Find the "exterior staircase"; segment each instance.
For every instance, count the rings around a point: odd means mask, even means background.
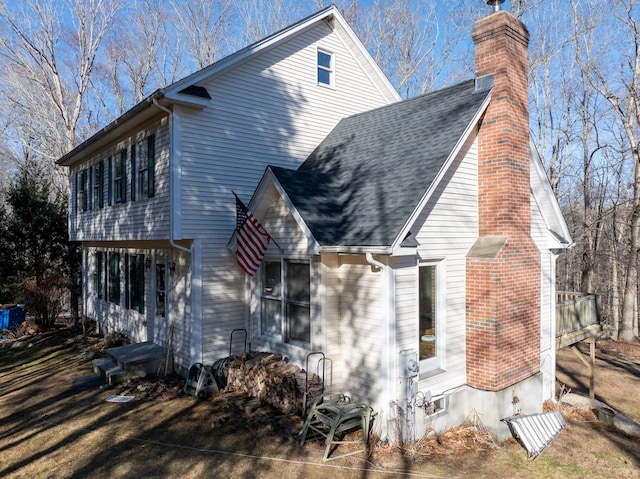
[[[105,351],[108,356],[93,360],[93,369],[95,374],[100,376],[110,385],[114,385],[136,377],[144,377],[151,374],[157,374],[160,367],[165,363],[165,348],[151,342],[142,342],[108,349]]]

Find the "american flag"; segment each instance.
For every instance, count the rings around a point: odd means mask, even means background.
[[[271,238],[264,228],[260,225],[254,216],[236,195],[236,205],[237,221],[236,228],[237,234],[236,238],[237,242],[237,261],[240,267],[248,274],[253,277],[259,268]]]

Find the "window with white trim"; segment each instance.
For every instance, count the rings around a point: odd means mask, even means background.
[[[126,202],[126,161],[127,151],[126,149],[122,149],[120,154],[120,158],[115,158],[115,167],[113,187],[115,200],[116,203],[122,203]]]
[[[444,309],[444,292],[442,266],[442,261],[437,262],[427,262],[419,265],[418,272],[418,330],[420,370],[422,371],[441,367],[444,339],[443,323]]]
[[[94,290],[95,296],[99,299],[104,299],[105,295],[105,254],[99,251],[94,253],[94,272],[93,276],[94,286]]]
[[[101,160],[98,164],[94,166],[93,198],[93,202],[94,208],[103,208],[104,204],[104,198],[103,191],[104,181],[103,176],[104,166],[104,162]]]
[[[334,55],[328,51],[317,49],[317,82],[319,85],[332,86],[334,85]]]
[[[262,266],[261,311],[260,320],[260,334],[288,343],[295,343],[307,346],[310,342],[310,263],[305,261],[282,259],[284,260],[265,260]]]

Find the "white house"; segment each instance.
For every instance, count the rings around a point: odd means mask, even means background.
[[[70,239],[83,242],[85,315],[138,341],[164,342],[170,324],[174,324],[174,350],[178,367],[185,368],[194,362],[210,363],[227,355],[231,330],[246,328],[252,349],[281,352],[302,367],[311,353],[322,352],[331,361],[325,384],[369,403],[379,413],[374,424],[382,439],[416,438],[429,427],[439,430],[462,422],[475,409],[487,427],[503,438],[509,430],[499,420],[516,412],[540,412],[544,400],[554,396],[555,360],[555,256],[572,241],[529,135],[527,89],[527,49],[529,37],[526,27],[506,12],[498,11],[478,21],[472,34],[476,45],[476,79],[402,102],[335,8],[331,7],[157,92],[58,161],[70,168],[73,201],[70,214]],[[235,263],[235,202],[232,191],[240,195],[273,239],[257,275],[247,276]]]
[[[400,97],[335,7],[329,7],[153,94],[60,159],[57,164],[69,167],[71,191],[69,239],[83,243],[83,312],[110,330],[125,334],[135,341],[151,340],[163,345],[173,322],[173,348],[177,367],[185,369],[195,362],[210,363],[228,353],[230,330],[246,327],[245,277],[226,245],[236,224],[234,191],[248,201],[266,166],[297,167],[343,117],[398,101]]]
[[[274,166],[267,168],[249,206],[272,239],[259,275],[248,283],[251,331],[254,349],[282,352],[304,365],[304,354],[319,350],[331,359],[330,386],[371,404],[380,415],[376,425],[382,438],[412,440],[431,428],[439,430],[462,423],[474,409],[487,427],[503,439],[509,431],[499,420],[516,413],[541,413],[543,401],[554,397],[555,367],[555,255],[571,245],[570,235],[529,135],[527,72],[528,33],[524,25],[502,10],[479,20],[474,29],[477,78],[438,91],[345,118],[329,134],[297,170]]]

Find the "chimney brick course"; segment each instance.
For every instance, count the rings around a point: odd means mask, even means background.
[[[506,11],[498,11],[476,22],[472,35],[476,49],[476,76],[494,75],[494,82],[490,104],[481,122],[478,134],[478,191],[479,237],[507,237],[506,241],[494,258],[467,256],[466,305],[466,331],[467,383],[474,387],[497,392],[539,372],[540,338],[540,253],[530,237],[530,169],[527,53],[529,34],[525,26]]]

